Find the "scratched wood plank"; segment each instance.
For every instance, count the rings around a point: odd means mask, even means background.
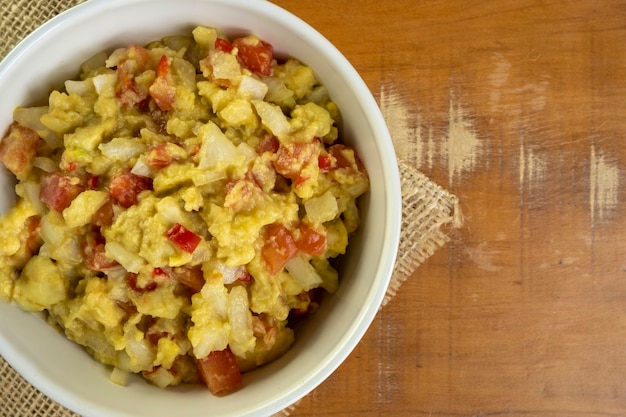
[[[378,316],[361,344],[339,370],[291,411],[292,416],[376,416],[389,413],[398,416],[626,416],[626,229],[624,173],[626,166],[626,3],[622,1],[575,1],[503,0],[499,1],[321,0],[313,3],[279,0],[275,2],[295,13],[321,31],[352,61],[378,100],[400,155],[459,197],[467,226],[453,236],[453,242],[422,265]]]

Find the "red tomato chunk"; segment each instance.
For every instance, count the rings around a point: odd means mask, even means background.
[[[272,45],[253,36],[247,36],[247,37],[235,39],[232,45],[238,49],[238,57],[249,70],[255,73],[266,76],[272,75],[273,49]]]
[[[169,111],[173,109],[176,93],[176,88],[171,79],[170,69],[171,65],[168,56],[163,55],[160,60],[157,67],[157,77],[149,89],[149,93],[159,108],[164,111]]]
[[[143,191],[152,189],[152,180],[149,178],[136,175],[129,172],[125,172],[112,178],[110,185],[110,191],[113,198],[124,208],[128,208],[137,203],[138,194]]]
[[[262,249],[262,256],[268,266],[269,271],[274,275],[278,273],[284,266],[287,262],[298,254],[298,248],[294,239],[290,231],[285,226],[278,224],[270,225],[265,234],[265,243]]]
[[[184,251],[189,253],[193,253],[201,241],[201,237],[177,223],[167,232],[168,239],[174,243]]]
[[[42,178],[41,183],[40,200],[51,209],[61,212],[71,204],[71,203],[85,188],[77,177],[71,176],[56,172],[46,174]]]
[[[100,242],[95,238],[89,235],[82,244],[83,255],[85,266],[92,271],[104,271],[118,265],[116,261],[106,256],[104,243]]]
[[[300,236],[297,241],[296,244],[299,250],[310,255],[319,256],[323,255],[326,250],[326,236],[303,223],[299,228],[300,232]]]
[[[37,133],[32,129],[22,126],[17,123],[15,123],[10,126],[9,134],[0,141],[0,160],[5,166],[9,170],[18,177],[27,173],[30,168],[32,159],[36,154],[40,139]]]
[[[215,49],[226,53],[231,53],[233,49],[233,45],[228,41],[222,38],[217,38],[215,42]]]
[[[235,357],[229,347],[221,351],[214,351],[204,358],[196,360],[199,371],[210,391],[215,395],[221,396],[232,392],[240,388],[243,382],[242,376]]]

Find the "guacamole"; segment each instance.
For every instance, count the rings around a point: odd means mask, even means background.
[[[28,311],[45,312],[48,321],[101,362],[112,367],[111,380],[123,384],[130,373],[137,373],[161,388],[187,382],[205,383],[216,396],[226,394],[242,386],[241,374],[280,357],[293,343],[292,319],[314,313],[321,292],[335,293],[340,281],[332,259],[345,253],[350,235],[360,226],[357,198],[369,189],[367,172],[354,149],[339,142],[339,110],[311,68],[294,59],[276,60],[272,45],[250,34],[230,40],[214,28],[196,27],[189,36],[170,36],[144,46],[134,44],[89,58],[80,68],[80,76],[51,93],[45,106],[16,108],[12,125],[0,143],[0,161],[17,178],[15,206],[0,219],[0,297]]]

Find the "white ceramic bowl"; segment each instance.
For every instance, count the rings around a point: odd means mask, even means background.
[[[361,200],[363,227],[352,242],[345,263],[340,289],[335,295],[326,299],[318,312],[297,335],[292,349],[281,359],[244,376],[244,388],[223,398],[214,397],[202,386],[186,386],[163,390],[150,385],[137,377],[125,387],[115,385],[107,379],[110,371],[46,324],[39,316],[23,312],[15,306],[0,302],[0,353],[17,371],[42,392],[67,407],[85,416],[165,417],[178,416],[260,416],[273,414],[295,402],[323,382],[344,360],[359,342],[374,318],[385,293],[395,262],[401,223],[401,193],[397,161],[386,125],[374,98],[356,71],[334,46],[302,20],[271,3],[259,0],[90,0],[55,18],[37,30],[13,50],[0,65],[0,90],[2,94],[0,125],[2,130],[10,124],[14,107],[44,99],[51,88],[74,76],[80,63],[95,53],[134,43],[143,44],[170,34],[187,33],[198,24],[217,27],[228,33],[253,33],[273,44],[277,53],[296,57],[313,68],[341,110],[344,118],[343,134],[346,141],[358,149],[371,176],[371,191]],[[9,175],[0,174],[0,211],[5,214],[14,200],[13,183]]]

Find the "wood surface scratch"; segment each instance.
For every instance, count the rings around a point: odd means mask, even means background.
[[[465,109],[451,97],[447,143],[448,177],[451,187],[455,181],[455,178],[461,177],[466,171],[470,171],[476,166],[478,161],[482,155],[483,149],[481,142],[478,137],[476,131],[473,121],[469,118]]]
[[[596,151],[595,145],[592,144],[590,154],[590,185],[589,200],[592,225],[605,221],[610,212],[618,206],[618,200],[620,177],[619,168],[604,155],[600,154]]]
[[[521,139],[520,144],[519,167],[520,177],[520,187],[525,187],[532,193],[533,188],[540,186],[546,175],[548,165],[546,160],[529,146],[526,146],[525,142]],[[522,190],[519,191],[523,195]]]

